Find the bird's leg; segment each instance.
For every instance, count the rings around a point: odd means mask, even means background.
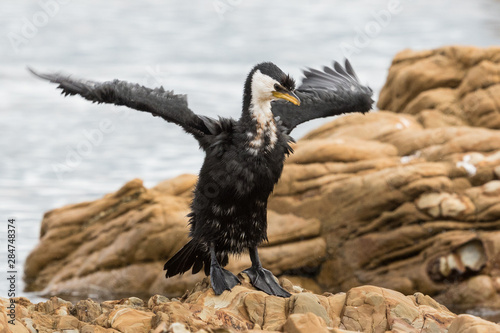
[[[221,267],[218,262],[215,251],[215,246],[212,242],[210,245],[211,267],[210,265],[210,278],[212,287],[216,295],[222,294],[224,290],[231,290],[235,285],[240,283],[240,282],[235,275]]]
[[[246,273],[250,279],[251,282],[254,287],[268,294],[283,297],[290,297],[291,295],[278,284],[273,274],[268,270],[263,268],[258,255],[257,247],[249,248],[249,252],[252,264],[251,267],[243,271],[243,273]]]

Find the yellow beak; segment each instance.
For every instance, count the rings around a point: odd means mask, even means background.
[[[273,91],[272,93],[274,97],[278,98],[283,99],[292,103],[295,105],[300,106],[300,100],[293,92],[281,93],[283,92]]]

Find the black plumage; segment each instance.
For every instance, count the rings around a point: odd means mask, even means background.
[[[288,135],[296,126],[308,120],[351,112],[368,112],[373,102],[371,89],[360,84],[348,60],[344,68],[335,61],[333,68],[325,67],[323,71],[311,69],[304,72],[305,77],[301,85],[295,90],[295,81],[270,62],[257,64],[248,75],[244,88],[242,113],[240,119],[222,118],[215,119],[193,113],[188,107],[186,97],[160,88],[152,89],[118,80],[102,83],[80,80],[57,74],[34,74],[59,85],[65,95],[79,95],[94,102],[124,105],[137,110],[148,112],[180,126],[195,137],[206,154],[195,190],[189,217],[191,240],[165,264],[166,278],[191,270],[193,274],[203,269],[206,275],[210,275],[213,289],[218,295],[240,282],[233,274],[223,268],[228,262],[228,254],[240,253],[248,249],[253,266],[244,271],[256,287],[270,294],[285,297],[290,295],[278,285],[270,272],[262,268],[257,251],[257,246],[267,240],[267,200],[280,176],[286,156],[292,152],[289,143],[294,140]]]

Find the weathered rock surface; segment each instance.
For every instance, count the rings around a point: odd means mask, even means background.
[[[169,299],[160,295],[152,296],[147,303],[136,297],[98,303],[90,299],[78,301],[75,305],[54,296],[46,302],[33,304],[26,298],[16,298],[15,318],[4,316],[10,303],[8,299],[0,298],[0,331],[5,332],[91,332],[150,332],[197,333],[246,331],[251,332],[278,332],[299,333],[334,332],[338,333],[361,332],[385,333],[383,332],[459,333],[500,332],[500,325],[469,315],[457,316],[428,296],[418,293],[408,296],[392,290],[371,286],[355,287],[346,293],[318,295],[305,291],[286,280],[281,284],[294,295],[287,299],[268,295],[251,287],[246,279],[242,284],[232,290],[216,297],[206,280],[196,286],[194,290],[179,299]]]
[[[315,279],[325,290],[340,291],[364,284],[373,284],[392,288],[407,294],[419,291],[435,296],[446,305],[467,307],[477,305],[500,306],[498,266],[500,234],[497,230],[500,224],[500,131],[475,127],[454,127],[426,128],[413,116],[380,111],[366,115],[350,115],[331,122],[310,133],[296,144],[297,154],[290,158],[268,207],[278,212],[288,213],[305,218],[318,218],[322,224],[322,235],[326,240],[328,254]],[[373,141],[391,147],[381,151],[377,158],[354,158],[356,151]],[[346,149],[346,154],[338,153],[330,160],[325,160],[325,152]],[[302,150],[302,146],[315,146],[312,150]]]
[[[425,123],[426,127],[459,126],[466,124],[490,128],[500,129],[500,46],[483,49],[473,47],[455,46],[450,46],[434,50],[418,51],[405,50],[395,56],[385,85],[380,94],[378,105],[380,109],[416,115],[420,122]]]
[[[417,53],[406,51],[396,57],[385,87],[378,104],[401,113],[383,111],[362,115],[353,114],[336,119],[311,132],[295,145],[295,153],[288,159],[281,179],[269,203],[269,242],[260,251],[264,265],[274,273],[315,292],[337,292],[368,284],[394,289],[406,294],[422,292],[455,309],[462,310],[478,306],[500,308],[500,130],[478,126],[484,123],[493,124],[498,109],[485,113],[483,109],[467,108],[461,97],[496,86],[497,70],[500,49],[449,48]],[[185,175],[164,182],[151,189],[144,188],[140,180],[131,181],[118,191],[99,200],[68,206],[48,212],[43,219],[40,243],[26,261],[25,276],[28,289],[60,295],[66,292],[106,296],[106,292],[116,293],[181,295],[204,276],[190,274],[165,280],[162,270],[164,261],[186,242],[188,205],[196,176]],[[443,103],[420,104],[415,102],[423,93],[444,87],[456,95],[445,107]],[[231,259],[229,269],[236,273],[249,266],[248,257]],[[497,107],[497,93],[479,100]],[[489,114],[492,118],[487,122],[482,114]],[[303,318],[295,318],[294,323],[298,326]],[[474,74],[481,65],[482,75]],[[435,93],[439,97],[451,95]]]

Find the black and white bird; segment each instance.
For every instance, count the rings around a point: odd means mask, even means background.
[[[288,135],[296,126],[311,119],[339,115],[345,113],[370,111],[372,104],[372,91],[369,87],[361,85],[350,63],[346,59],[345,68],[336,62],[322,70],[309,69],[305,71],[302,83],[296,90],[294,80],[271,62],[260,63],[251,70],[245,82],[241,117],[237,120],[230,118],[212,118],[196,114],[189,109],[186,97],[161,88],[152,89],[118,80],[100,83],[58,74],[40,74],[31,70],[36,76],[58,84],[64,95],[79,95],[92,102],[124,105],[136,110],[148,112],[180,126],[195,138],[206,155],[194,193],[190,215],[190,241],[165,263],[166,278],[191,270],[193,274],[203,269],[210,278],[213,291],[218,295],[240,283],[237,277],[222,267],[228,265],[228,255],[248,251],[253,265],[244,271],[256,288],[269,294],[284,297],[291,296],[277,282],[272,273],[262,267],[256,248],[267,239],[267,201],[282,172],[284,160],[292,151],[288,144],[294,140]]]

